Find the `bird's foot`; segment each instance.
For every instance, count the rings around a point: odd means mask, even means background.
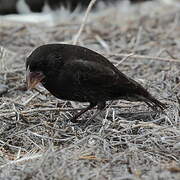
[[[100,109],[96,111],[90,118],[86,118],[82,120],[78,120],[78,117],[81,115],[77,114],[74,116],[70,118],[65,120],[64,124],[66,125],[69,123],[67,122],[72,122],[73,123],[72,126],[81,126],[82,128],[86,128],[88,125],[92,123],[92,122],[95,118],[97,116],[102,112],[102,109]]]
[[[91,124],[94,119],[103,111],[101,110],[97,110],[89,119],[85,120],[84,120],[80,123],[84,126],[82,127],[86,127]]]
[[[79,123],[79,119],[78,121],[76,116],[74,116],[70,118],[67,120],[73,123]]]

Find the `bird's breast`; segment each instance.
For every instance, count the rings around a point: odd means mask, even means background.
[[[77,101],[82,102],[88,102],[88,98],[84,92],[80,84],[76,83],[76,85],[71,78],[64,78],[62,79],[54,78],[52,79],[46,79],[42,84],[51,94],[60,99],[67,100]]]

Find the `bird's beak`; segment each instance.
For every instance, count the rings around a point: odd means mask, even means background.
[[[30,73],[29,68],[27,68],[26,73],[26,77],[27,89],[32,89],[39,83],[44,79],[44,76],[42,72],[31,72]]]

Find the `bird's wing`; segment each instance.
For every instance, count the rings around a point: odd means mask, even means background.
[[[85,95],[87,90],[90,90],[92,95],[92,89],[96,90],[99,93],[94,93],[93,96],[98,96],[103,98],[103,96],[114,98],[118,98],[124,96],[130,100],[131,99],[134,101],[138,100],[139,101],[145,101],[149,106],[155,105],[155,106],[160,108],[161,109],[165,109],[165,105],[153,97],[145,88],[135,81],[125,75],[116,69],[116,67],[112,66],[108,66],[94,61],[76,60],[75,61],[71,61],[65,64],[63,68],[62,68],[64,72],[63,74],[72,78],[68,78],[75,84],[74,85],[79,87],[79,86],[83,89],[85,89]],[[83,91],[80,92],[83,94]]]
[[[122,86],[122,87],[127,85],[129,83],[128,79],[123,73],[121,78],[120,75],[117,71],[115,71],[114,68],[107,66],[105,66],[97,62],[88,61],[82,60],[75,60],[77,61],[72,61],[65,64],[63,68],[66,72],[67,74],[69,70],[69,73],[73,74],[73,81],[86,87],[90,86],[91,87],[95,86],[98,87],[105,87]]]

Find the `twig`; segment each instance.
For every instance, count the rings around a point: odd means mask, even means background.
[[[126,56],[120,61],[115,65],[117,67],[130,57],[134,55],[133,53],[131,54],[130,54],[127,56]]]
[[[12,161],[9,162],[5,164],[0,166],[0,168],[3,168],[10,165],[21,163],[36,159],[41,158],[43,154],[37,153],[30,156],[27,156],[26,158],[26,156],[16,160]]]
[[[106,51],[107,52],[109,53],[110,51],[110,49],[108,45],[99,35],[95,35],[95,38]]]
[[[34,94],[26,100],[23,104],[25,106],[34,98],[40,94],[39,92],[38,92]]]
[[[146,56],[142,55],[138,55],[134,54],[135,55],[129,54],[125,54],[111,53],[104,53],[104,55],[114,56],[121,57],[126,57],[138,59],[146,59],[155,60],[167,62],[175,62],[180,63],[180,59],[173,59],[158,57]]]
[[[13,73],[25,71],[25,68],[23,66],[22,68],[16,69],[11,69],[3,71],[0,71],[0,74]]]
[[[84,108],[36,108],[38,109],[33,109],[21,111],[18,111],[18,113],[24,115],[38,112],[56,111],[63,112],[69,111],[73,112],[74,111],[81,110]],[[17,115],[17,111],[16,113],[14,110],[1,110],[0,113],[1,111],[0,117],[9,117]],[[129,108],[133,106],[134,108],[134,106],[138,106],[138,104],[134,104],[136,105],[125,106],[127,105],[120,106],[122,105],[111,105],[111,108]],[[95,107],[94,109],[96,109]]]
[[[82,23],[78,32],[75,36],[73,43],[75,45],[76,45],[81,34],[83,30],[87,20],[89,13],[91,10],[96,1],[97,0],[91,0],[91,2],[89,4],[84,17]]]

